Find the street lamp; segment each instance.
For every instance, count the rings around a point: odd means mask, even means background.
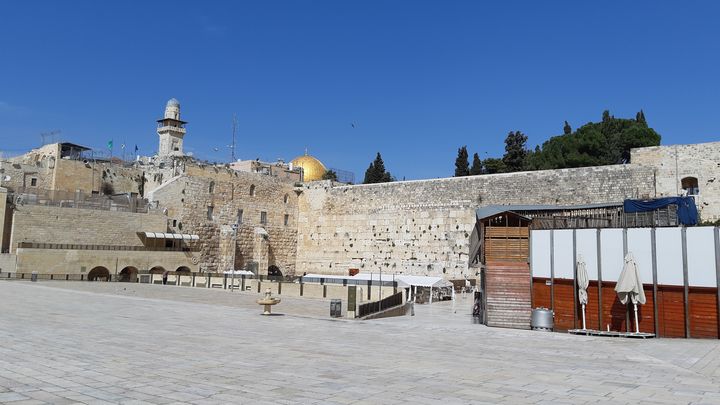
[[[231,226],[233,230],[232,247],[231,245],[232,251],[232,259],[230,268],[231,272],[231,292],[235,291],[234,290],[234,281],[235,269],[236,247],[236,243],[238,227],[238,222],[234,222]]]

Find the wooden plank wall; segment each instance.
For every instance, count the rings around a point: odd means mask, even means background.
[[[599,318],[598,304],[600,300],[597,281],[591,281],[588,291],[589,301],[586,307],[586,324],[588,329],[607,330],[608,324],[613,331],[634,331],[634,314],[632,304],[625,305],[621,304],[614,289],[616,282],[602,282],[602,322]],[[718,325],[717,296],[717,288],[690,287],[689,292],[690,338],[709,338],[716,339],[720,337],[720,325]],[[683,286],[658,285],[658,337],[677,338],[685,338],[685,315]],[[562,331],[582,327],[581,307],[578,305],[575,313],[578,317],[573,321],[574,300],[572,279],[555,279],[554,297],[555,330]],[[651,284],[645,284],[646,305],[638,305],[639,328],[641,332],[656,333],[653,306],[653,289]],[[554,308],[551,304],[551,287],[545,283],[551,279],[538,277],[532,279],[532,308]]]
[[[720,280],[720,239],[718,227],[714,230],[714,240],[707,237],[713,233],[701,228],[687,229],[677,229],[678,235],[682,235],[682,250],[668,244],[668,230],[652,230],[646,238],[654,241],[654,235],[663,233],[664,243],[656,245],[660,252],[638,244],[637,239],[627,245],[614,244],[615,253],[601,259],[601,239],[597,241],[597,250],[588,240],[587,231],[583,236],[582,243],[576,244],[576,232],[571,233],[573,237],[571,245],[566,233],[560,243],[567,247],[573,256],[582,253],[586,259],[590,258],[590,277],[609,277],[612,281],[591,281],[588,290],[589,301],[585,311],[587,328],[591,329],[630,332],[635,330],[633,304],[621,304],[614,289],[616,284],[619,246],[626,251],[635,249],[644,266],[644,290],[647,302],[638,306],[639,329],[643,332],[656,333],[658,337],[673,338],[720,338],[720,302],[715,280]],[[582,327],[582,309],[578,303],[573,278],[574,269],[568,265],[567,250],[558,249],[558,235],[543,236],[533,246],[533,260],[537,260],[538,275],[543,277],[532,277],[532,308],[551,308],[554,312],[555,330],[564,331]],[[653,291],[653,279],[657,279],[656,296]],[[608,272],[601,271],[597,264],[602,264],[602,270],[612,269]],[[638,231],[633,231],[630,236],[637,237]],[[669,248],[676,248],[673,252],[667,254]]]
[[[530,329],[531,300],[530,295],[531,288],[529,267],[527,263],[509,262],[488,262],[485,268],[485,282],[487,306],[487,325],[491,326],[524,329]]]
[[[658,285],[658,334],[661,337],[685,337],[684,293],[684,287],[680,286],[674,286]]]
[[[700,338],[720,338],[719,331],[717,305],[718,293],[717,289],[702,287],[690,287],[689,292],[690,336]]]

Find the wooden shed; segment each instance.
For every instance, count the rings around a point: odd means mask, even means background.
[[[505,211],[495,206],[477,210],[477,231],[479,246],[479,257],[483,270],[483,281],[485,293],[485,302],[486,322],[488,326],[506,327],[524,329],[530,329],[531,301],[531,289],[529,263],[529,239],[530,219],[511,211]]]

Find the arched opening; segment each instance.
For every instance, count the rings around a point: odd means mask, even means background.
[[[191,271],[191,269],[185,266],[181,266],[176,269],[176,272],[181,273],[190,273]]]
[[[126,266],[128,267],[123,268],[118,275],[118,281],[123,282],[135,282],[137,281],[137,277],[138,269],[134,267],[130,266]]]
[[[695,195],[699,195],[699,185],[697,177],[686,177],[681,180],[681,186],[684,191],[686,195],[692,196]]]
[[[255,196],[255,188],[256,188],[254,184],[250,186],[249,193],[250,196]]]
[[[277,277],[282,277],[283,275],[281,271],[278,266],[274,265],[270,265],[268,268],[268,276]]]
[[[163,274],[166,270],[161,266],[155,266],[150,269],[150,274]]]
[[[87,277],[88,281],[110,281],[110,271],[106,268],[101,266],[97,266],[90,270]]]

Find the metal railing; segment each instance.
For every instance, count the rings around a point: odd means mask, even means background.
[[[403,302],[403,292],[399,292],[378,301],[370,302],[359,305],[358,312],[358,317],[365,317],[365,316],[380,312],[383,310],[395,307],[401,305]]]
[[[17,248],[36,249],[54,249],[77,250],[101,250],[124,251],[160,251],[183,252],[200,252],[200,247],[190,247],[186,246],[180,247],[157,247],[137,246],[115,245],[98,245],[76,244],[39,243],[35,242],[19,242]]]
[[[49,206],[65,208],[73,208],[140,213],[147,213],[153,210],[148,201],[135,195],[128,194],[110,195],[88,194],[84,192],[72,192],[52,190],[47,190],[25,187],[20,187],[13,191],[8,197],[12,203],[19,206],[26,205],[34,205]]]

